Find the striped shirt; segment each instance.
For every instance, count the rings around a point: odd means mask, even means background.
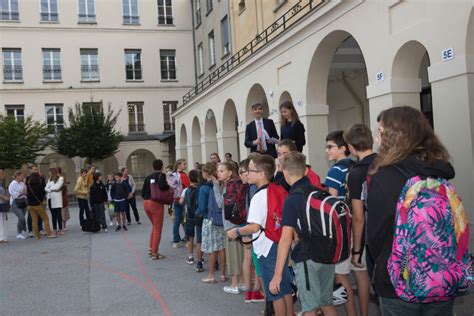
[[[324,184],[326,187],[333,188],[338,190],[338,199],[344,200],[346,192],[346,185],[345,187],[346,182],[347,174],[349,170],[353,163],[352,159],[347,158],[339,161],[332,167],[329,170]]]

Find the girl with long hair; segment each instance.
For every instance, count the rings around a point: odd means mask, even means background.
[[[59,235],[63,235],[63,221],[61,211],[63,207],[63,203],[62,192],[64,183],[64,179],[59,173],[57,168],[51,168],[49,171],[49,179],[46,185],[45,190],[47,194],[47,198],[48,204],[52,217],[52,223],[53,229],[55,234]]]
[[[388,109],[380,113],[378,120],[378,130],[376,140],[379,146],[379,153],[373,164],[369,169],[370,183],[368,194],[368,219],[367,223],[368,243],[371,254],[376,264],[373,279],[373,283],[380,300],[382,315],[452,315],[453,301],[428,303],[424,304],[405,302],[398,298],[390,279],[387,264],[388,259],[392,252],[392,246],[394,231],[397,203],[403,187],[408,179],[407,175],[448,179],[454,178],[455,172],[449,161],[449,155],[446,149],[435,134],[422,112],[411,107],[402,106]]]
[[[173,208],[174,212],[173,235],[173,247],[176,248],[182,247],[184,244],[180,237],[179,228],[182,222],[184,209],[182,205],[179,203],[183,190],[189,186],[190,182],[188,177],[185,171],[187,167],[187,163],[185,159],[178,159],[175,164],[174,170],[170,177],[170,185],[174,191],[174,199]]]
[[[303,147],[306,143],[305,136],[305,130],[304,126],[300,120],[297,112],[293,104],[289,101],[284,101],[280,106],[280,122],[281,130],[280,134],[281,136],[281,140],[285,139],[289,139],[294,141],[296,145],[298,152],[302,152]]]

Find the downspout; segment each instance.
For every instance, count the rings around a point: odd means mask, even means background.
[[[196,53],[196,49],[195,30],[194,9],[194,0],[190,0],[191,4],[191,8],[192,26],[192,32],[193,46],[194,64],[194,68],[195,86],[197,86],[198,82],[197,70],[197,66],[196,57],[197,59]]]

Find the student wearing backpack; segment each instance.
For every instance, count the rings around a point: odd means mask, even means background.
[[[216,223],[217,218],[213,217],[218,213],[218,209],[213,190],[213,178],[216,178],[217,170],[216,164],[212,162],[207,162],[202,168],[202,177],[207,181],[200,186],[199,194],[198,207],[196,211],[196,216],[203,216],[202,233],[202,243],[201,247],[203,252],[208,254],[209,263],[208,276],[202,279],[202,282],[207,283],[216,283],[215,274],[217,255],[219,257],[222,268],[221,269],[221,281],[223,282],[227,280],[225,272],[224,227],[217,225],[222,223]]]
[[[275,270],[270,286],[270,290],[272,294],[278,294],[281,290],[282,274],[287,265],[288,253],[293,242],[297,242],[291,253],[291,257],[294,263],[293,268],[298,289],[298,296],[301,302],[302,312],[305,316],[316,315],[317,310],[321,308],[325,316],[337,315],[337,311],[333,305],[332,298],[332,293],[334,280],[335,268],[334,264],[325,264],[316,262],[310,259],[304,251],[305,248],[300,240],[304,234],[309,234],[307,223],[306,207],[307,199],[302,193],[305,188],[311,186],[309,179],[306,175],[306,158],[303,154],[296,152],[292,152],[286,155],[282,163],[282,168],[286,181],[291,187],[289,194],[285,201],[283,209],[282,230],[282,236],[278,245],[278,252]]]
[[[202,253],[201,249],[202,237],[202,224],[199,226],[197,222],[198,218],[195,214],[198,203],[199,187],[201,176],[200,172],[197,170],[192,170],[187,174],[190,181],[190,186],[183,191],[184,194],[180,200],[180,202],[184,207],[186,211],[186,230],[188,238],[188,256],[186,260],[186,264],[192,265],[195,263],[194,256],[194,237],[196,236],[196,248],[197,261],[202,263]]]
[[[352,252],[352,256],[350,268],[353,272],[357,283],[358,296],[360,312],[362,316],[368,316],[370,283],[367,261],[368,256],[366,246],[365,230],[366,214],[367,209],[366,205],[367,201],[367,175],[369,167],[375,159],[376,155],[372,150],[373,142],[372,132],[368,126],[358,123],[353,125],[344,131],[344,138],[352,155],[359,160],[351,169],[347,179],[347,184],[348,196],[347,203],[351,206],[352,220],[352,235],[353,241]]]
[[[213,187],[214,193],[218,207],[224,209],[225,205],[224,201],[230,201],[230,203],[236,203],[240,192],[244,187],[240,179],[238,179],[237,172],[233,163],[225,161],[219,164],[217,171],[217,177],[220,182],[215,182]],[[246,288],[239,284],[239,278],[241,278],[243,257],[243,248],[240,242],[236,240],[229,240],[225,235],[225,251],[227,263],[228,274],[231,275],[231,285],[223,288],[224,292],[232,294],[239,294],[241,290],[246,292]],[[224,230],[227,231],[238,226],[225,218],[225,212],[223,212],[223,218]]]
[[[257,185],[259,189],[252,199],[250,204],[248,222],[247,226],[232,229],[227,232],[228,237],[234,239],[243,235],[248,235],[252,233],[253,247],[257,256],[263,278],[266,296],[266,300],[273,302],[275,315],[293,315],[293,304],[290,272],[288,266],[284,265],[280,287],[280,292],[275,295],[269,291],[269,284],[273,276],[275,269],[279,238],[278,237],[281,233],[281,212],[286,191],[277,184],[271,182],[275,172],[275,161],[270,155],[263,155],[255,153],[249,156],[250,160],[249,167],[247,171],[248,175],[249,183]],[[275,205],[275,200],[279,201]],[[268,217],[268,213],[273,214]]]
[[[354,162],[350,159],[348,157],[350,153],[348,146],[343,137],[343,131],[339,130],[328,134],[326,138],[326,154],[329,161],[333,161],[334,165],[329,170],[326,178],[324,184],[327,187],[330,194],[344,201],[346,193],[346,180],[349,171]],[[340,287],[334,291],[334,295],[335,305],[344,304],[345,311],[348,316],[355,316],[356,312],[354,303],[354,299],[349,277],[350,271],[350,256],[349,258],[337,264],[336,265],[336,273],[335,280],[336,284],[342,284],[343,289]],[[347,300],[343,297],[347,295]]]
[[[184,245],[183,241],[180,236],[179,228],[182,223],[183,219],[183,214],[184,210],[182,205],[178,202],[182,194],[183,190],[189,186],[189,180],[185,171],[187,167],[187,163],[185,159],[178,159],[175,164],[174,170],[171,174],[170,179],[170,185],[173,189],[174,194],[173,213],[174,211],[173,234],[173,248],[179,248]]]
[[[461,291],[467,282],[467,270],[470,264],[468,251],[469,227],[462,205],[453,188],[446,180],[453,179],[455,175],[453,167],[449,162],[449,154],[434,132],[421,111],[407,106],[391,108],[381,112],[377,120],[379,124],[376,141],[379,142],[379,152],[370,171],[370,182],[368,194],[368,244],[375,263],[373,283],[379,298],[383,316],[402,315],[453,315],[454,297],[464,294]],[[401,254],[406,262],[397,261]],[[439,190],[426,189],[428,185]],[[407,221],[402,227],[399,221]],[[438,187],[440,181],[446,185]],[[408,263],[410,269],[403,268]],[[416,203],[412,203],[411,199],[416,199]],[[429,178],[429,184],[424,180]],[[410,250],[405,254],[404,249]],[[401,271],[394,270],[401,267]]]

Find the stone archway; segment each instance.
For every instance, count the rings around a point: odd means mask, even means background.
[[[201,142],[202,146],[203,146],[204,150],[203,162],[207,162],[212,152],[213,153],[218,152],[217,139],[217,124],[215,114],[211,109],[208,109],[205,116],[204,121],[204,136]]]
[[[203,163],[202,147],[201,146],[201,129],[199,119],[196,115],[193,120],[192,127],[191,142],[189,146],[188,147],[188,165],[190,165],[196,163],[196,162]]]
[[[296,108],[296,106],[293,102],[292,98],[289,92],[288,91],[284,91],[280,96],[278,106],[279,106],[284,102],[288,101],[292,103]]]
[[[188,159],[188,139],[187,132],[185,124],[182,124],[180,129],[179,140],[180,138],[179,144],[179,148],[176,148],[176,151],[179,159],[180,158]]]
[[[220,156],[223,158],[224,154],[228,152],[231,153],[234,161],[241,161],[240,153],[238,133],[238,116],[235,104],[232,99],[228,99],[224,105],[222,125],[222,130],[218,134],[218,144]]]
[[[69,194],[73,193],[74,187],[77,179],[76,168],[74,161],[72,159],[57,153],[52,153],[47,155],[43,158],[39,164],[39,168],[41,173],[47,176],[50,168],[56,168],[61,167],[62,171],[65,176],[65,180],[68,185],[68,190]]]
[[[261,85],[257,83],[253,85],[249,91],[247,96],[246,107],[246,112],[245,110],[246,116],[246,124],[253,119],[252,111],[251,110],[251,106],[256,103],[261,103],[263,107],[263,112],[264,117],[268,117],[270,115],[269,110],[268,102],[265,91]]]
[[[153,169],[152,164],[155,159],[154,154],[148,150],[144,149],[137,149],[132,152],[128,157],[126,162],[126,166],[137,184],[137,187],[141,188],[141,185],[148,174],[152,173]]]

